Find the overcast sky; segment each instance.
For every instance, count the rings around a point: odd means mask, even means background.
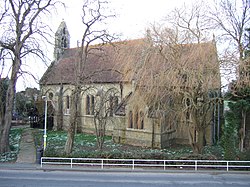
[[[119,33],[123,34],[122,35],[121,39],[131,39],[143,37],[146,29],[149,24],[154,22],[158,22],[164,18],[170,11],[176,7],[183,5],[184,3],[189,4],[194,0],[109,0],[110,2],[111,9],[113,9],[116,14],[116,18],[111,18],[110,22],[108,27],[111,32]],[[63,19],[65,20],[69,30],[71,38],[71,47],[75,47],[77,44],[77,40],[80,40],[82,36],[83,26],[81,23],[82,7],[82,0],[63,0],[67,7],[64,13],[64,9],[59,12],[58,16],[52,19],[53,23],[53,28],[55,32],[60,23]]]
[[[117,33],[122,34],[121,38],[122,40],[140,38],[144,36],[146,28],[152,23],[156,22],[160,22],[168,13],[176,7],[180,7],[185,3],[186,5],[194,2],[194,0],[109,0],[111,8],[116,13],[116,18],[112,18],[112,20],[108,26],[109,30],[113,33]],[[61,0],[66,4],[66,9],[62,8],[59,9],[56,14],[54,14],[52,18],[48,20],[48,24],[51,25],[53,31],[56,32],[57,29],[62,20],[65,20],[71,36],[70,43],[71,47],[77,47],[77,40],[81,40],[82,36],[83,29],[83,24],[81,23],[82,7],[83,0]],[[35,87],[39,88],[38,84],[28,78],[25,81],[21,78],[18,82],[17,91],[23,90],[27,87]],[[35,66],[37,67],[32,69],[35,76],[40,79],[43,74],[47,68],[45,65],[40,63],[40,64]],[[53,47],[48,47],[49,51],[48,54],[50,59],[53,60]],[[50,62],[47,63],[49,66]]]

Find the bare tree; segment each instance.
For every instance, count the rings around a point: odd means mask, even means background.
[[[96,134],[97,144],[99,149],[102,150],[105,138],[106,132],[106,127],[107,123],[112,122],[112,117],[118,104],[118,96],[119,92],[118,90],[114,88],[110,88],[106,90],[105,90],[102,88],[97,91],[97,100],[95,104],[94,111],[94,121]]]
[[[181,7],[174,10],[166,17],[166,21],[170,23],[174,28],[178,29],[180,43],[186,42],[190,43],[193,42],[198,43],[206,41],[210,34],[211,29],[213,25],[207,16],[206,11],[207,13],[208,6],[205,1],[196,1],[195,3],[190,6],[186,6],[185,4]]]
[[[213,20],[216,29],[220,31],[221,34],[219,38],[223,43],[227,45],[222,58],[221,57],[222,64],[227,70],[227,72],[234,74],[236,78],[239,78],[237,82],[238,85],[244,84],[249,86],[249,76],[242,76],[246,73],[245,69],[249,66],[245,58],[245,53],[248,43],[246,42],[247,38],[247,30],[250,26],[250,4],[249,0],[216,0],[214,7],[211,8],[210,15],[210,19]]]
[[[181,95],[182,101],[181,105],[182,111],[186,115],[184,118],[189,126],[189,134],[190,144],[195,153],[201,153],[206,140],[205,136],[206,128],[211,124],[212,118],[212,110],[214,105],[218,104],[218,98],[211,97],[211,94],[219,96],[220,94],[220,81],[219,62],[217,58],[217,53],[215,44],[215,40],[209,43],[209,37],[211,41],[211,29],[213,28],[213,24],[207,16],[206,14],[208,7],[204,1],[198,2],[198,1],[189,8],[184,7],[179,9],[175,9],[173,12],[175,19],[172,18],[171,21],[180,34],[178,34],[181,39],[177,42],[179,43],[192,45],[188,49],[184,49],[179,48],[179,52],[180,53],[178,60],[182,67],[178,70],[181,77],[177,84],[179,88],[172,91],[176,92]],[[185,54],[185,50],[189,51],[187,56],[181,57]]]
[[[248,103],[245,99],[250,96],[249,92],[250,86],[250,77],[249,75],[250,71],[249,58],[246,52],[249,44],[248,35],[248,28],[250,28],[250,0],[217,0],[215,6],[210,13],[212,19],[216,24],[216,28],[221,31],[221,39],[227,43],[228,45],[226,49],[225,54],[222,59],[222,61],[227,69],[232,69],[232,66],[235,71],[228,71],[231,72],[235,75],[236,81],[231,82],[230,92],[232,96],[241,106],[242,119],[241,126],[239,131],[240,139],[240,148],[242,152],[246,135],[246,116],[249,109]]]
[[[212,109],[218,100],[209,96],[211,92],[220,92],[220,85],[219,64],[216,51],[215,43],[208,40],[208,25],[204,24],[207,20],[200,4],[198,7],[193,7],[189,13],[187,9],[178,9],[174,10],[173,15],[167,25],[171,25],[170,29],[154,26],[148,33],[148,46],[145,50],[145,54],[140,67],[140,71],[137,71],[137,89],[144,98],[148,106],[152,108],[153,115],[163,114],[175,119],[172,125],[180,125],[184,123],[189,127],[189,137],[190,143],[195,153],[201,153],[202,149],[205,144],[205,132],[207,127],[211,124],[212,116]]]
[[[217,0],[215,5],[214,8],[212,8],[210,12],[212,20],[216,23],[216,28],[221,30],[223,31],[222,36],[230,41],[236,48],[238,55],[234,55],[238,57],[241,61],[244,57],[244,52],[247,45],[244,41],[245,40],[244,35],[246,31],[247,27],[248,29],[250,25],[250,4],[249,0]]]
[[[6,96],[6,101],[5,114],[3,120],[1,121],[0,142],[0,152],[5,152],[9,150],[9,133],[11,125],[12,114],[14,97],[16,90],[16,84],[18,77],[21,73],[21,67],[25,61],[26,56],[33,54],[41,58],[45,57],[40,45],[41,41],[37,41],[39,37],[47,41],[48,27],[43,23],[42,19],[42,15],[50,14],[51,9],[54,8],[57,2],[52,0],[31,0],[27,1],[21,0],[1,0],[0,20],[1,28],[4,28],[1,33],[0,42],[1,51],[2,50],[6,51],[7,56],[5,56],[5,60],[7,58],[10,60],[11,66],[10,78]]]
[[[67,135],[67,140],[65,146],[65,153],[70,154],[73,148],[74,138],[77,125],[80,125],[79,115],[80,109],[80,95],[82,92],[82,87],[85,80],[89,79],[90,75],[86,75],[84,72],[89,55],[95,51],[100,51],[103,45],[112,41],[115,38],[109,34],[106,29],[101,28],[105,22],[105,20],[111,17],[114,17],[114,15],[106,15],[106,10],[108,3],[107,1],[93,0],[84,0],[82,8],[83,13],[82,18],[82,22],[85,27],[82,38],[81,43],[81,47],[79,51],[79,56],[76,57],[75,72],[75,80],[72,84],[74,85],[74,89],[72,93],[72,104],[70,120],[70,124]],[[92,47],[91,44],[95,44],[98,43],[100,44]]]

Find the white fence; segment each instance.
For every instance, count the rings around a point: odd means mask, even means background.
[[[113,159],[91,158],[69,158],[47,157],[41,157],[41,167],[44,167],[46,165],[57,165],[64,166],[68,165],[70,168],[77,167],[90,167],[103,169],[114,168],[125,168],[134,170],[137,169],[158,169],[163,170],[172,169],[176,169],[195,170],[195,171],[203,169],[224,170],[228,171],[230,170],[239,171],[246,170],[250,171],[250,161],[233,161],[211,160],[160,160],[138,159]]]

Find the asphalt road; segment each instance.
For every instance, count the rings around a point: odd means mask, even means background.
[[[66,171],[54,171],[32,170],[0,170],[0,187],[56,187],[54,186],[63,187],[132,187],[134,186],[139,187],[146,187],[150,186],[161,187],[165,186],[170,187],[199,187],[250,187],[250,174],[231,174],[223,173],[225,174],[211,173],[212,174],[206,173],[153,173],[145,172],[147,173],[137,172],[88,172],[84,171],[80,172]]]

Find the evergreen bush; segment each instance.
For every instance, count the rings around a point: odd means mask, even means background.
[[[229,102],[229,106],[230,110],[225,113],[225,123],[223,127],[222,144],[224,152],[224,159],[227,160],[234,160],[237,158],[238,146],[238,131],[240,124],[240,116],[239,111],[237,107],[237,104],[233,102]]]

